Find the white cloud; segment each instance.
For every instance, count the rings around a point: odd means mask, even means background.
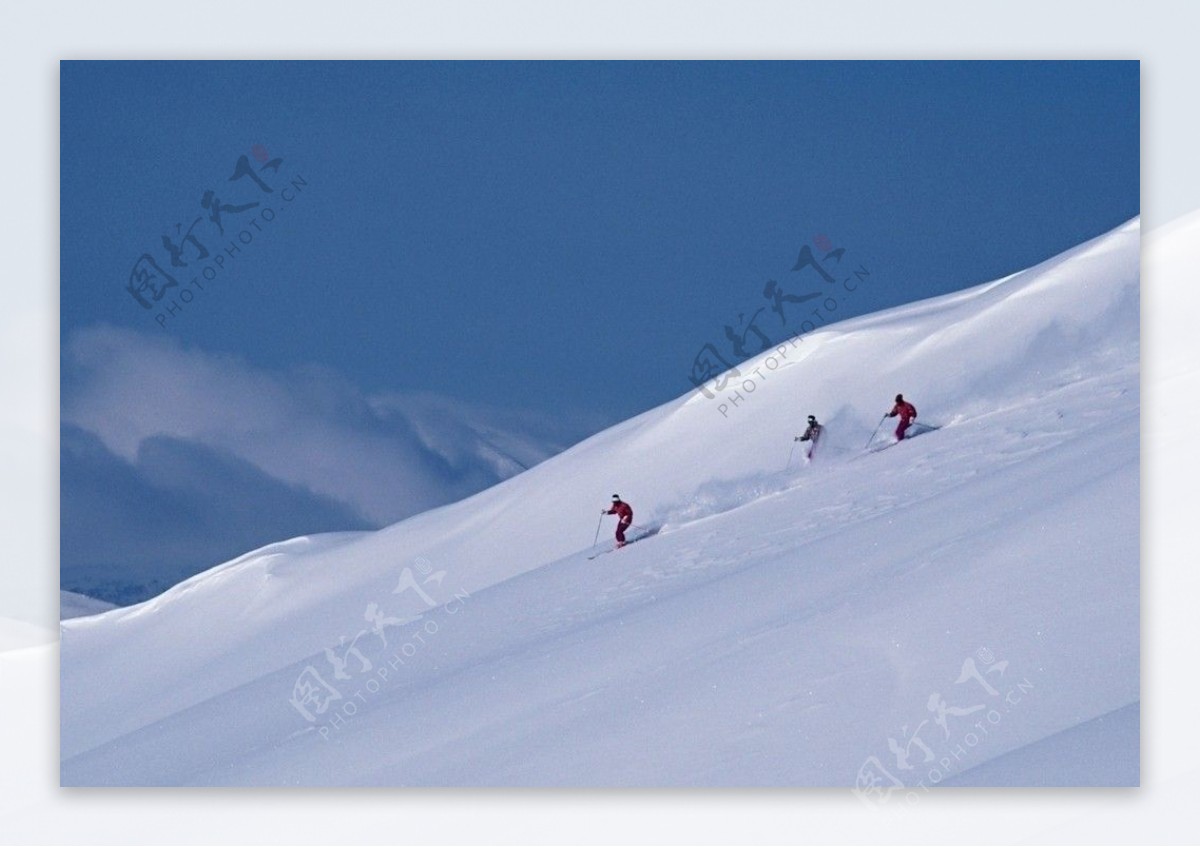
[[[278,373],[253,366],[238,357],[187,347],[174,338],[100,326],[77,332],[64,347],[62,421],[95,434],[109,450],[132,464],[146,439],[166,436],[226,451],[276,479],[349,504],[368,519],[383,524],[471,494],[553,454],[564,445],[548,425],[525,413],[490,409],[428,394],[367,395],[338,373],[313,366]]]

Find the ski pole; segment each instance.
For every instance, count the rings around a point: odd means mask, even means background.
[[[884,414],[881,418],[879,422],[867,442],[864,446],[864,451],[872,443],[876,435],[883,423],[887,418],[887,414]]]
[[[598,541],[598,536],[604,515],[602,512],[599,518],[594,540],[593,547]]]
[[[796,442],[794,441],[790,452],[788,461],[785,467],[785,471],[790,469],[791,463],[794,457],[794,453],[796,448]]]

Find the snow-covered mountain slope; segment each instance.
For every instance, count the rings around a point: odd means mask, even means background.
[[[696,391],[606,431],[482,493],[373,532],[311,536],[271,545],[198,575],[144,604],[62,624],[62,776],[64,784],[758,785],[928,785],[1138,701],[1139,225],[1136,221],[1006,280],[828,326],[739,367],[752,388],[735,381],[714,400]],[[588,559],[599,512],[615,491],[634,506],[636,524],[661,530],[618,552]],[[898,390],[939,428],[876,454],[860,449]],[[810,411],[828,426],[814,460],[785,469],[794,436]],[[1127,760],[1136,781],[1137,749]]]
[[[114,604],[79,593],[63,590],[60,593],[60,620],[64,620],[98,614],[114,608]]]

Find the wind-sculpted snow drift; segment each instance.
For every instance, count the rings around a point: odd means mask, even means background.
[[[770,377],[726,415],[697,391],[622,423],[480,494],[373,532],[311,536],[268,546],[194,577],[146,603],[62,624],[62,780],[68,785],[855,785],[869,801],[928,787],[1115,711],[1138,702],[1139,225],[1138,220],[1008,279],[828,326],[741,369],[761,366]],[[615,491],[635,507],[635,523],[661,531],[618,552],[588,561],[599,510]],[[862,444],[899,390],[940,430],[863,457]],[[1102,770],[1062,761],[1066,782],[1136,784],[1139,751],[1126,719]],[[1013,784],[1036,783],[1055,760],[1010,757],[989,772]],[[808,412],[829,426],[813,462],[787,459]]]

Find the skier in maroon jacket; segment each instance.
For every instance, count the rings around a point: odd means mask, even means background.
[[[600,510],[602,514],[614,514],[618,516],[618,523],[615,534],[616,546],[620,548],[626,544],[625,532],[632,523],[633,513],[632,508],[626,503],[615,493],[612,497],[612,508]]]
[[[900,420],[895,433],[897,441],[903,440],[906,431],[917,417],[917,409],[910,403],[905,401],[902,394],[897,394],[895,398],[895,405],[886,417],[894,417],[899,416]]]

